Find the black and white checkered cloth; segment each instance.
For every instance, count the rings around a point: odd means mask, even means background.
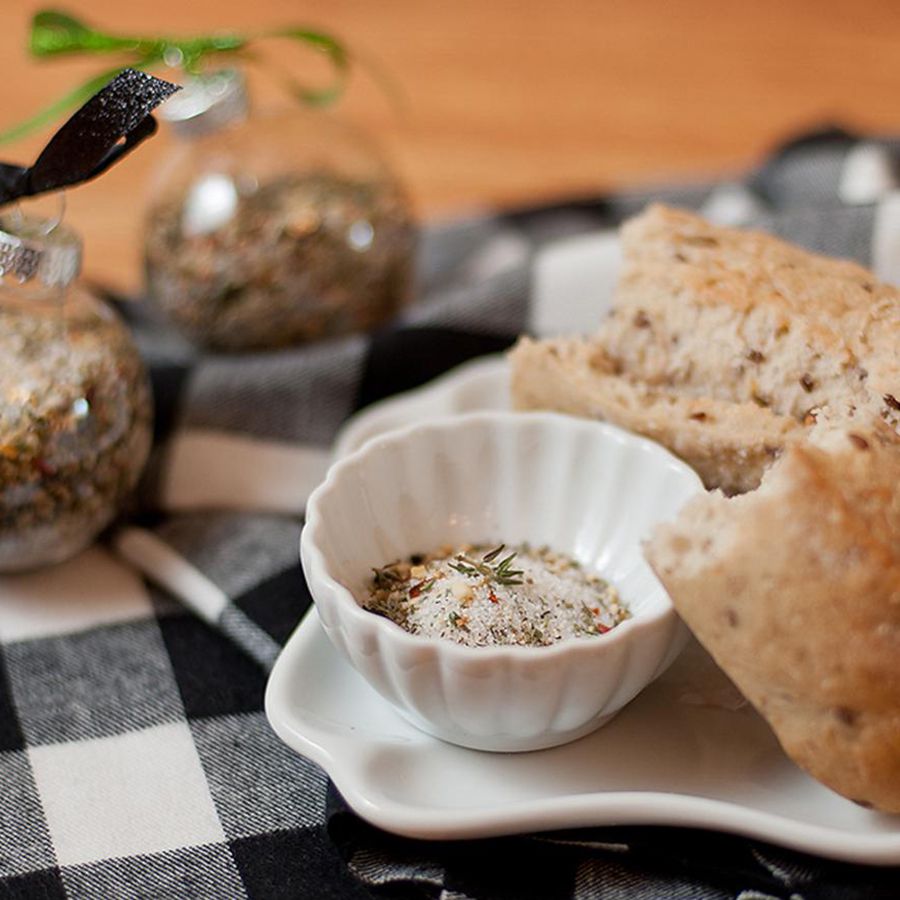
[[[370,337],[352,337],[279,353],[201,357],[154,322],[130,316],[155,382],[158,433],[155,455],[136,516],[109,539],[65,565],[0,583],[0,898],[339,898],[388,897],[496,900],[595,898],[870,898],[899,896],[900,870],[829,863],[738,838],[673,828],[611,828],[479,841],[423,842],[392,836],[362,822],[345,805],[319,768],[279,744],[261,711],[266,672],[310,602],[296,556],[305,498],[324,474],[334,433],[352,412],[377,399],[419,385],[472,356],[502,350],[522,331],[545,335],[592,327],[598,297],[614,283],[618,253],[614,228],[652,198],[699,209],[717,221],[762,226],[818,251],[855,258],[900,284],[900,191],[897,144],[827,131],[792,143],[744,181],[612,196],[426,228],[419,264],[420,299],[397,325]],[[589,277],[570,283],[574,258],[589,260]]]

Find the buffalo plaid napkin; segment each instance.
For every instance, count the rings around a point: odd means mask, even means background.
[[[0,580],[0,898],[341,898],[386,897],[503,900],[591,898],[733,898],[896,897],[900,870],[833,864],[739,838],[671,828],[608,828],[480,841],[420,842],[386,834],[356,818],[315,765],[287,750],[269,730],[261,707],[266,675],[284,641],[310,604],[296,555],[305,499],[325,473],[335,432],[351,413],[380,398],[417,386],[470,357],[504,350],[520,332],[548,335],[593,328],[601,299],[614,285],[619,261],[615,226],[653,199],[698,209],[719,222],[761,226],[818,251],[854,258],[900,284],[900,188],[897,143],[829,130],[792,142],[744,180],[605,197],[427,227],[420,246],[418,302],[387,330],[279,352],[223,356],[201,356],[134,304],[122,304],[152,372],[157,406],[157,445],[137,509],[106,541],[60,567]]]

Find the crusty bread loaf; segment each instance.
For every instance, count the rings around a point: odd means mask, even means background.
[[[893,430],[879,420],[869,428],[817,426],[809,441],[790,447],[770,469],[758,490],[730,500],[716,491],[691,501],[674,524],[659,526],[644,552],[690,629],[772,727],[787,754],[819,780],[853,801],[888,812],[900,812],[900,490],[900,441]]]
[[[611,314],[593,337],[568,341],[522,341],[511,353],[513,403],[518,407],[558,409],[606,418],[660,441],[698,470],[707,485],[735,494],[755,487],[763,470],[791,440],[802,437],[824,406],[836,420],[864,410],[897,424],[900,398],[900,293],[854,263],[819,257],[765,234],[714,226],[692,214],[654,205],[622,227],[624,267]]]

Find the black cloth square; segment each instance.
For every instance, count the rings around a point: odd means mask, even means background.
[[[258,900],[367,900],[374,895],[348,870],[322,828],[318,827],[287,830],[231,842],[232,850],[248,894]]]
[[[2,651],[0,648],[0,754],[4,751],[23,749],[25,745],[24,738],[13,703]]]
[[[5,900],[67,900],[68,897],[58,868],[49,868],[6,879],[0,885],[0,899]]]
[[[190,617],[162,619],[160,627],[186,715],[190,719],[212,716],[257,712],[262,709],[265,683],[265,672],[235,646],[204,623]]]

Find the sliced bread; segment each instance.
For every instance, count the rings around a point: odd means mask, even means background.
[[[662,385],[653,385],[629,375],[614,375],[603,349],[592,342],[565,340],[539,342],[523,338],[512,353],[512,394],[519,409],[549,409],[577,416],[600,419],[656,440],[690,463],[707,486],[721,487],[732,495],[756,488],[764,471],[781,450],[790,435],[803,429],[796,421],[752,404],[737,404],[710,397],[692,396]]]

